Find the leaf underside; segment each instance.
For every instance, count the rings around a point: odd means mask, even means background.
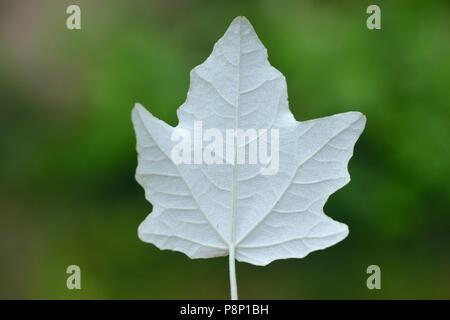
[[[144,187],[146,199],[153,204],[153,211],[138,227],[139,238],[160,248],[180,251],[192,258],[207,258],[228,255],[230,248],[234,248],[236,260],[258,265],[265,265],[277,259],[302,258],[310,252],[331,246],[348,236],[348,228],[345,224],[335,221],[324,214],[323,207],[329,196],[350,181],[347,165],[353,153],[353,148],[365,125],[365,116],[358,112],[349,112],[312,120],[299,122],[295,120],[288,106],[286,81],[283,75],[269,64],[266,50],[247,19],[238,16],[231,24],[225,34],[215,45],[213,51],[206,61],[190,72],[190,88],[186,100],[178,110],[179,125],[175,128],[156,118],[138,103],[133,110],[132,117],[137,138],[138,164],[135,178]],[[223,132],[227,129],[279,129],[279,172],[273,175],[261,175],[260,165],[202,164],[173,164],[170,155],[176,142],[171,140],[172,131],[179,127],[193,133],[194,121],[202,121],[204,128],[217,128]]]

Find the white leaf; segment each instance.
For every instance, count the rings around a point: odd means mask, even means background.
[[[286,82],[284,76],[269,64],[266,51],[247,19],[239,17],[233,21],[223,37],[215,44],[213,52],[205,62],[192,70],[190,76],[190,87],[186,101],[178,110],[179,124],[174,128],[153,116],[139,104],[135,106],[132,116],[137,138],[138,164],[136,179],[144,188],[147,200],[153,204],[153,211],[138,228],[140,240],[154,244],[159,248],[180,251],[192,258],[207,258],[234,254],[236,260],[264,266],[277,259],[305,257],[309,252],[331,246],[345,238],[349,232],[346,225],[335,221],[324,214],[323,206],[330,195],[350,181],[347,164],[353,152],[353,148],[365,125],[365,116],[358,112],[349,112],[309,121],[296,122],[288,106]],[[279,129],[279,171],[272,175],[263,175],[258,164],[175,164],[171,158],[171,150],[178,143],[170,140],[174,130],[184,129],[193,134],[194,121],[202,121],[205,128],[217,128],[223,133],[228,129]]]

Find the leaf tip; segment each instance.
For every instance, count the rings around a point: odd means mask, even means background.
[[[244,16],[236,16],[238,17],[234,18],[232,23],[249,23],[249,20]]]
[[[238,17],[234,18],[230,25],[229,30],[233,30],[233,29],[242,31],[243,30],[247,30],[247,29],[255,31],[252,25],[248,19],[244,16],[236,16]]]
[[[365,115],[362,113],[358,111],[353,111],[345,113],[348,117],[347,119],[350,121],[352,126],[361,132],[364,130],[366,123],[367,119]]]
[[[138,118],[143,118],[143,115],[148,114],[149,112],[143,105],[139,103],[135,103],[135,104],[132,110],[132,119],[134,123]]]
[[[341,228],[342,226],[341,236],[342,234],[342,240],[346,238],[348,236],[349,232],[349,228],[347,224],[343,223],[340,224],[342,224]]]

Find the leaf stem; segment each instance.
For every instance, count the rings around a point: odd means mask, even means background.
[[[230,284],[230,288],[231,300],[238,300],[237,282],[236,278],[235,257],[235,250],[234,246],[230,246],[229,253],[229,268]]]

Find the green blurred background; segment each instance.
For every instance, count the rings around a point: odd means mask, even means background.
[[[450,298],[450,111],[450,3],[446,1],[122,1],[101,0],[89,1],[1,0],[0,9],[0,298],[166,299],[197,298],[212,299],[229,297],[227,259],[191,260],[182,254],[160,250],[137,239],[137,226],[152,209],[134,178],[136,163],[135,140],[130,118],[131,108],[138,100],[160,118],[173,125],[177,123],[176,110],[185,99],[189,84],[189,71],[207,57],[234,17],[245,14],[268,49],[271,63],[287,77],[291,110],[300,121],[352,110],[364,112],[369,120],[350,163],[352,182],[331,197],[325,208],[328,215],[349,225],[350,236],[334,247],[313,253],[306,258],[277,261],[266,267],[237,263],[240,297],[245,299],[394,298]],[[370,3],[381,6],[382,30],[374,31],[366,29],[366,8]],[[72,264],[80,265],[82,272],[82,291],[66,289],[66,267]],[[82,31],[66,30],[66,7],[77,3],[81,8]],[[369,291],[366,286],[366,267],[372,264],[380,265],[382,274],[382,289]]]

